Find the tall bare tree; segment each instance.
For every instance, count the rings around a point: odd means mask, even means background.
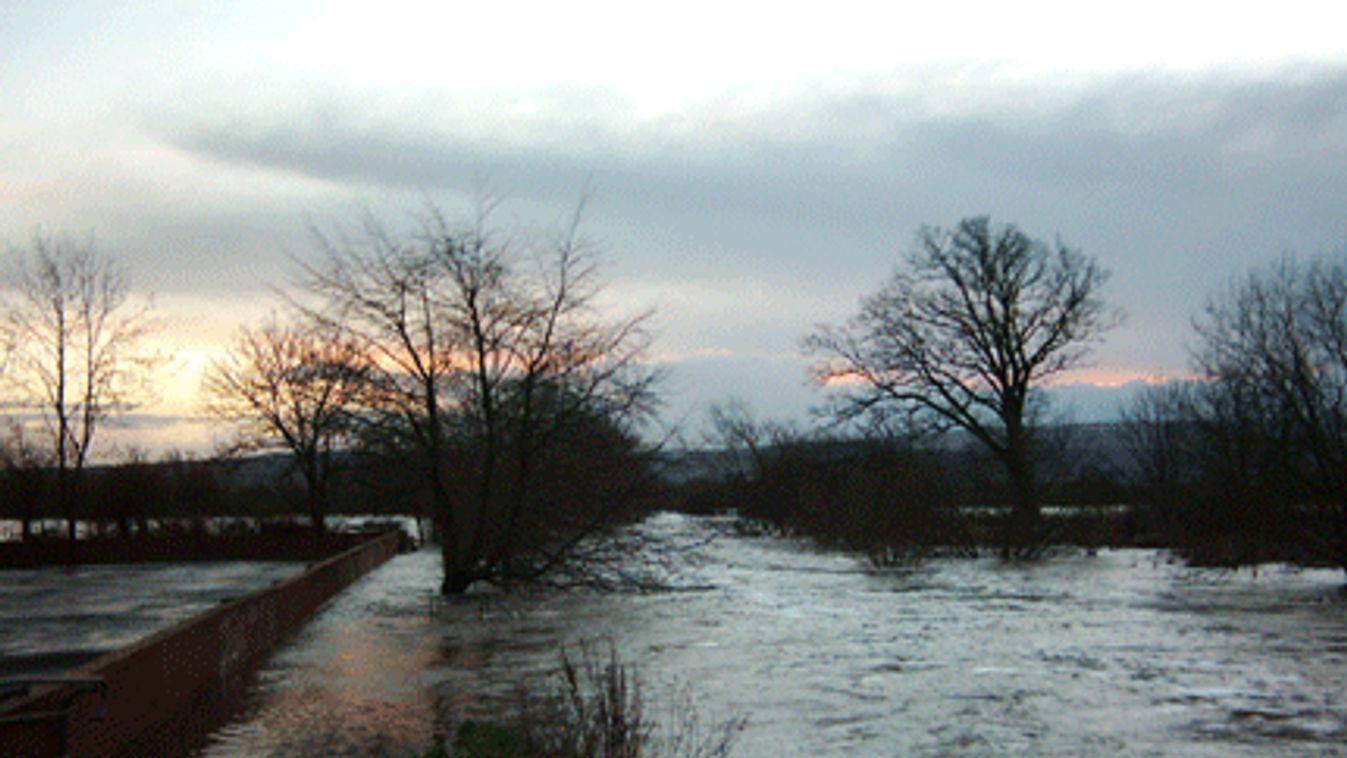
[[[884,288],[863,300],[860,312],[842,327],[820,327],[804,344],[817,358],[813,376],[844,391],[838,411],[848,417],[872,411],[898,412],[914,424],[963,429],[988,449],[1002,465],[1012,489],[1013,508],[1002,548],[1007,556],[1032,550],[1040,518],[1033,446],[1033,392],[1043,381],[1083,364],[1089,346],[1116,321],[1116,315],[1098,297],[1107,275],[1094,260],[1060,243],[1050,245],[1029,237],[1013,225],[993,226],[986,217],[964,219],[952,230],[926,227],[919,231],[917,244]]]
[[[433,211],[415,234],[400,238],[370,219],[358,235],[319,235],[323,256],[304,267],[303,289],[310,300],[305,310],[315,322],[339,330],[361,347],[372,369],[370,411],[385,439],[415,450],[425,471],[444,557],[444,593],[460,593],[477,579],[498,579],[545,571],[555,566],[603,521],[606,512],[573,508],[582,499],[554,487],[561,462],[581,463],[574,454],[577,443],[606,441],[608,453],[621,446],[600,428],[626,435],[651,412],[653,374],[642,362],[649,340],[642,317],[609,320],[598,311],[595,299],[600,290],[595,267],[576,234],[579,215],[559,241],[528,253],[488,234],[482,213],[475,224],[457,227]],[[601,505],[606,497],[596,487],[588,502]]]
[[[289,453],[305,483],[307,512],[316,534],[322,534],[329,503],[330,484],[335,465],[334,454],[350,443],[357,428],[355,418],[361,393],[366,390],[369,368],[367,357],[356,343],[337,334],[317,331],[295,325],[281,325],[273,320],[258,329],[243,329],[224,357],[211,363],[202,381],[209,414],[237,425],[237,449],[251,451],[282,449]]]
[[[67,239],[37,235],[27,249],[11,249],[10,276],[3,307],[4,319],[14,344],[6,379],[21,405],[41,415],[50,438],[57,475],[58,498],[72,544],[76,534],[76,498],[98,429],[107,417],[128,410],[148,397],[150,372],[158,359],[143,345],[151,327],[146,307],[131,302],[127,270],[117,261],[98,253],[91,243],[78,244]]]
[[[1196,412],[1205,429],[1206,453],[1223,457],[1210,462],[1227,472],[1226,478],[1245,479],[1248,490],[1298,509],[1312,503],[1337,511],[1331,544],[1323,549],[1337,552],[1334,558],[1347,568],[1347,260],[1324,258],[1305,263],[1288,256],[1268,267],[1248,273],[1211,298],[1195,324],[1200,340],[1193,359],[1207,379]]]
[[[1325,492],[1347,494],[1347,266],[1342,261],[1318,260],[1305,265],[1290,256],[1265,269],[1251,273],[1211,299],[1196,325],[1202,343],[1194,356],[1199,368],[1213,381],[1247,383],[1276,405],[1276,421],[1290,435],[1281,441],[1302,452]]]

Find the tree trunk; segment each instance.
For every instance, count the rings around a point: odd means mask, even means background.
[[[457,568],[451,568],[446,562],[441,589],[441,595],[462,595],[476,579],[472,572]],[[445,561],[449,560],[450,556],[445,555]]]
[[[309,520],[315,551],[321,550],[325,529],[325,518],[327,507],[327,467],[319,451],[305,450],[299,455],[300,472],[304,479],[307,515]]]
[[[441,591],[442,595],[456,595],[464,593],[479,576],[470,552],[470,540],[459,530],[455,530],[457,520],[450,517],[441,521],[445,526],[440,535],[443,572]],[[452,506],[444,504],[446,510]]]
[[[452,518],[438,519],[437,531],[439,531],[443,572],[441,595],[462,595],[477,578],[471,566],[465,565],[461,536],[453,528]]]
[[[1037,552],[1041,538],[1041,514],[1038,501],[1034,466],[1030,459],[1026,442],[1020,434],[1012,434],[1004,462],[1012,496],[1010,517],[1006,520],[1002,540],[1002,559],[1022,559],[1031,557]]]
[[[77,527],[74,504],[74,494],[72,490],[69,471],[63,466],[58,471],[58,497],[60,501],[62,513],[66,520],[67,532],[67,564],[73,566],[76,562],[76,553]]]
[[[316,539],[321,540],[325,532],[325,496],[322,483],[311,483],[308,488],[307,509],[311,527]]]
[[[437,444],[427,455],[428,472],[431,489],[432,507],[434,511],[435,531],[440,542],[443,572],[441,595],[456,595],[464,593],[477,577],[471,566],[465,565],[463,539],[460,520],[456,518],[453,498],[447,484],[447,474],[442,467]]]
[[[1337,521],[1338,525],[1338,554],[1339,564],[1343,571],[1347,573],[1347,506],[1340,503]]]

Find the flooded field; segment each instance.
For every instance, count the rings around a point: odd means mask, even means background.
[[[62,671],[132,643],[152,633],[208,609],[225,600],[242,595],[298,573],[304,564],[296,562],[224,562],[216,563],[160,563],[0,570],[0,678]]]
[[[243,716],[214,734],[202,755],[416,754],[449,722],[507,711],[519,682],[547,675],[557,665],[559,645],[609,638],[641,674],[649,712],[656,715],[681,692],[691,693],[706,721],[741,713],[749,719],[735,754],[749,756],[1020,754],[1197,755],[1347,755],[1347,609],[1341,572],[1284,570],[1230,572],[1186,569],[1149,550],[1058,558],[1032,566],[1007,566],[994,561],[934,561],[910,570],[875,572],[853,559],[789,540],[734,535],[723,521],[660,515],[644,528],[696,547],[672,592],[475,597],[446,603],[432,598],[440,567],[433,551],[401,556],[349,589],[271,658],[254,683]]]

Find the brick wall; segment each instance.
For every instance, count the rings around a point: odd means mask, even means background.
[[[107,688],[106,704],[96,692],[77,693],[69,686],[47,687],[0,712],[0,756],[47,756],[65,754],[73,756],[176,755],[192,749],[237,706],[238,696],[261,658],[339,591],[397,553],[400,535],[390,532],[316,565],[296,576],[196,616],[69,673],[78,677],[101,677]],[[40,719],[29,718],[42,712],[67,715]]]

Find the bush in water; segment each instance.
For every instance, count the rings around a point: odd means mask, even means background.
[[[684,691],[675,698],[666,730],[648,717],[639,678],[631,666],[621,663],[610,641],[605,655],[599,656],[587,645],[581,643],[577,656],[562,648],[559,670],[547,685],[535,691],[521,691],[517,714],[507,720],[492,722],[466,720],[457,727],[449,750],[441,742],[426,752],[426,758],[449,756],[456,758],[507,758],[541,756],[549,758],[639,758],[643,756],[676,756],[694,758],[716,758],[728,755],[747,719],[735,716],[704,731],[691,697]]]

